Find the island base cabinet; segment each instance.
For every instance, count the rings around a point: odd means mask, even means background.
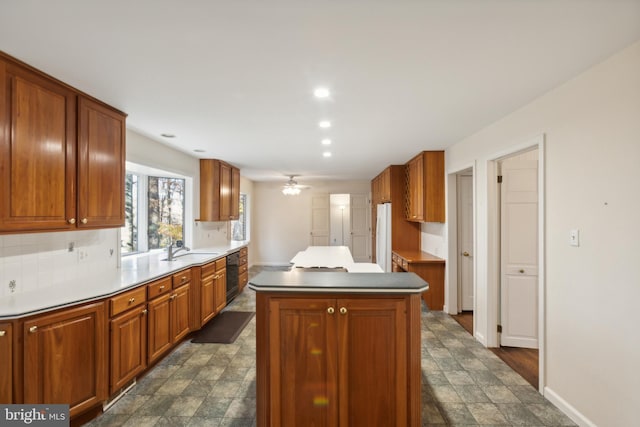
[[[101,403],[107,398],[107,361],[106,357],[107,339],[107,324],[105,316],[104,303],[100,302],[33,318],[24,322],[24,403],[57,403],[70,405],[70,416],[73,417]]]
[[[419,295],[380,298],[356,295],[324,297],[289,297],[257,293],[257,366],[258,426],[393,426],[420,426],[420,366]]]

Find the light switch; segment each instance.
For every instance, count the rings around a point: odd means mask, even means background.
[[[579,245],[579,230],[577,229],[572,229],[574,230],[570,230],[569,237],[569,244],[572,246],[578,247]]]

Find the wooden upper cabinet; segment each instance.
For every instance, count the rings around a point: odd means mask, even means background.
[[[408,221],[423,222],[445,222],[444,167],[444,151],[424,151],[413,158],[406,164],[407,172],[406,205],[406,217]]]
[[[200,159],[200,221],[220,221],[237,220],[239,216],[239,188],[240,174],[239,169],[217,159]]]
[[[78,91],[0,52],[0,232],[43,231],[71,230],[79,228],[118,227],[124,224],[125,114],[90,99]]]
[[[0,231],[67,229],[75,228],[76,192],[76,96],[73,91],[47,78],[13,63],[6,61],[0,56],[0,75],[2,82],[0,87],[0,170],[2,175],[0,179]]]
[[[107,398],[107,324],[105,316],[104,303],[100,302],[35,317],[24,322],[23,330],[24,342],[24,403],[70,404],[70,416],[72,417],[99,404]]]
[[[124,187],[125,165],[125,115],[104,105],[81,96],[78,104],[78,207],[79,227],[83,228],[106,227],[118,227],[124,225]]]
[[[372,201],[374,206],[377,204],[391,202],[391,167],[388,167],[378,175],[372,180]]]

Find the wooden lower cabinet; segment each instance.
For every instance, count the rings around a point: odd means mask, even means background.
[[[414,272],[429,284],[429,289],[422,294],[422,299],[430,310],[442,311],[444,307],[444,290],[445,260],[425,252],[420,251],[394,250],[392,256],[392,272]]]
[[[357,296],[325,298],[321,297],[290,297],[270,296],[258,292],[258,327],[257,344],[258,388],[258,426],[390,426],[403,427],[420,425],[420,366],[419,295],[376,297]]]
[[[215,270],[213,267],[208,274],[201,279],[200,298],[200,326],[202,326],[214,317],[216,313],[216,307],[214,302],[215,294],[215,279],[214,281],[215,274]],[[203,267],[203,276],[205,271]]]
[[[140,373],[144,371],[147,365],[147,312],[146,305],[129,311],[114,318],[110,322],[110,382],[109,390],[112,395],[122,388]]]
[[[13,403],[13,327],[11,323],[0,323],[0,404],[6,404]]]
[[[226,306],[226,283],[227,277],[226,272],[226,268],[223,268],[215,272],[217,273],[214,278],[214,296],[215,312],[218,313]]]
[[[24,321],[23,326],[24,348],[24,377],[23,381],[24,403],[62,403],[70,405],[70,416],[72,417],[99,404],[107,398],[107,321],[105,315],[104,302],[99,302],[36,317]]]
[[[248,282],[248,250],[247,246],[240,249],[240,256],[238,269],[239,279],[239,292],[242,292],[244,288]]]
[[[148,302],[148,363],[151,364],[157,360],[169,350],[178,341],[190,332],[190,324],[189,320],[190,310],[190,284],[188,283],[168,293],[165,293],[159,297],[152,299]]]
[[[200,293],[200,328],[204,325],[223,309],[226,305],[226,258],[221,258],[202,267],[202,273]]]
[[[186,284],[174,290],[171,301],[172,307],[171,306],[172,311],[171,315],[172,319],[171,328],[171,332],[172,344],[175,344],[188,334],[191,330],[190,325],[190,305],[191,301],[190,294],[190,284]]]

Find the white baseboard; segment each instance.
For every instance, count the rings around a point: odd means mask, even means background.
[[[566,401],[559,395],[548,387],[544,387],[544,397],[552,403],[573,421],[577,424],[582,427],[597,427],[597,425],[591,421],[581,413],[574,407]]]
[[[476,331],[474,336],[476,339],[478,341],[486,347],[487,347],[487,342],[486,338],[480,333],[477,332]]]

